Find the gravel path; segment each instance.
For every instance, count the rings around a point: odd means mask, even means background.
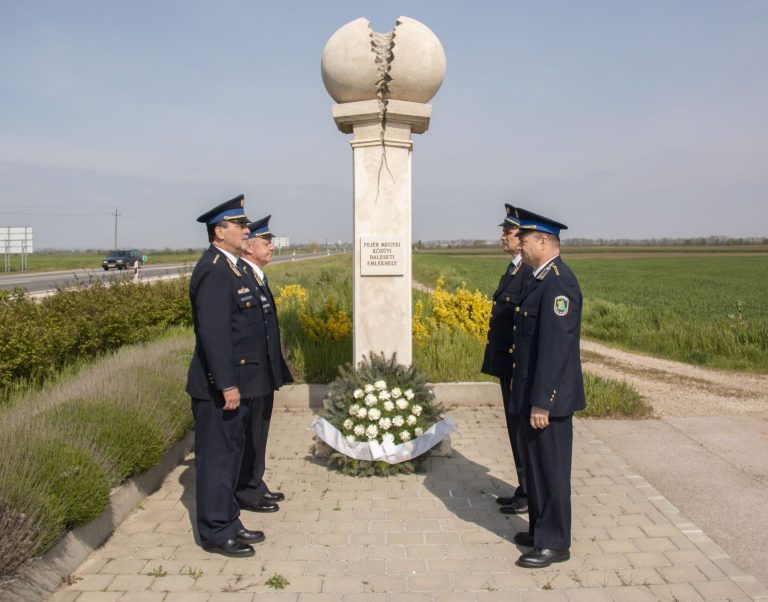
[[[703,368],[682,363],[623,351],[593,341],[581,340],[583,369],[600,376],[626,381],[637,389],[654,409],[656,417],[732,416],[768,411],[768,376],[727,372]]]

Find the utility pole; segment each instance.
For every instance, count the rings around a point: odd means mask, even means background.
[[[118,222],[118,218],[121,214],[118,213],[118,209],[116,206],[114,214],[115,221],[114,222],[114,244],[113,249],[116,250],[117,248],[117,238]]]

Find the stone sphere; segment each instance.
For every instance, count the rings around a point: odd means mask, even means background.
[[[439,90],[445,74],[446,60],[443,48],[438,38],[428,27],[416,20],[399,16],[393,30],[386,34],[374,33],[368,19],[360,18],[350,22],[338,29],[327,42],[322,54],[321,71],[324,84],[331,97],[338,103],[344,103],[382,98],[427,103]]]

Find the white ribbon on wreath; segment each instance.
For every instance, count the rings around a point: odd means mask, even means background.
[[[391,464],[395,464],[410,460],[424,453],[439,443],[447,435],[456,430],[455,424],[450,417],[440,420],[429,428],[426,432],[412,440],[396,445],[387,440],[381,444],[374,440],[365,442],[358,441],[350,443],[338,429],[322,417],[316,417],[308,427],[318,437],[334,449],[349,457],[359,460],[376,461],[383,461]]]

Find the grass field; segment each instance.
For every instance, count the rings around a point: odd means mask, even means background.
[[[656,256],[628,257],[613,255],[582,257],[563,255],[579,279],[585,299],[582,335],[623,348],[686,362],[714,367],[757,372],[768,372],[768,257],[721,254],[663,257]],[[449,288],[465,282],[469,288],[477,288],[491,295],[509,260],[506,256],[427,254],[414,254],[414,279],[431,287],[442,273]]]

